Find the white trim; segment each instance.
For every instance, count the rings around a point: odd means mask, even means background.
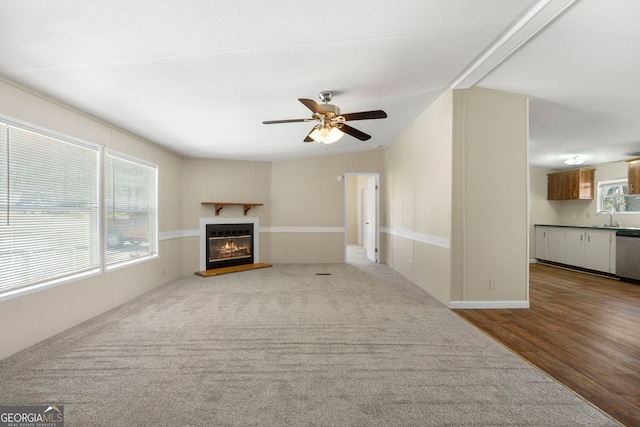
[[[43,127],[24,121],[7,116],[3,114],[0,114],[0,122],[10,126],[58,140],[69,143],[69,142],[81,145],[85,148],[95,149],[97,151],[103,150],[103,145],[92,142],[79,138],[70,135],[62,132],[59,132]]]
[[[172,230],[174,231],[159,232],[158,239],[161,241],[168,240],[185,237],[199,237],[199,230]],[[187,233],[193,233],[192,235],[188,235]]]
[[[266,226],[264,227],[258,227],[260,233],[341,233],[345,232],[345,227],[272,227]],[[159,233],[159,240],[161,241],[189,237],[200,237],[200,229],[188,229],[186,230],[174,230],[162,232]],[[225,217],[227,220],[222,223],[228,223],[229,218]]]
[[[418,233],[402,231],[395,230],[385,227],[381,227],[380,230],[381,232],[395,236],[406,238],[412,240],[431,245],[436,246],[447,249],[450,248],[450,239],[443,237],[426,235]]]
[[[275,227],[264,227],[260,228],[260,232],[281,233],[345,233],[345,227],[285,227],[277,226]]]
[[[200,271],[206,270],[206,254],[204,249],[206,244],[206,224],[245,224],[252,223],[254,227],[253,247],[254,263],[259,263],[259,232],[260,234],[259,219],[256,217],[217,217],[213,218],[199,218],[199,261]]]
[[[449,301],[449,309],[527,309],[531,307],[529,301]]]
[[[485,51],[483,55],[463,72],[451,85],[451,89],[468,89],[488,74],[497,66],[509,57],[528,41],[571,6],[577,0],[541,0],[497,41]]]
[[[144,256],[139,257],[129,260],[123,261],[115,263],[115,262],[110,264],[106,266],[106,272],[110,272],[137,264],[153,260],[159,258],[158,252]]]
[[[79,280],[88,278],[94,276],[102,275],[103,273],[100,268],[95,268],[88,271],[75,274],[37,284],[17,288],[9,290],[0,294],[0,302],[23,296],[50,288],[55,287]]]

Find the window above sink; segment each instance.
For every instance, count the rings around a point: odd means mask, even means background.
[[[628,195],[628,184],[626,178],[605,181],[598,181],[597,186],[597,211],[608,211],[614,213],[631,213],[640,212],[640,195]]]

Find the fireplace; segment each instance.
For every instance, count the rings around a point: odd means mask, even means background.
[[[206,266],[206,270],[254,263],[254,223],[229,223],[227,224],[206,224],[205,256]]]
[[[229,266],[253,263],[254,264],[260,263],[259,249],[260,245],[259,240],[259,219],[256,217],[249,217],[245,216],[237,217],[200,217],[199,222],[199,270],[204,271]],[[230,246],[223,250],[231,253],[224,255],[238,255],[231,257],[209,256],[210,247],[210,243],[209,237],[214,237],[231,238]],[[252,235],[250,246],[251,258],[246,258],[238,251],[231,250],[234,244],[236,248],[247,246],[246,242],[241,238],[250,234]],[[210,235],[211,232],[218,233],[227,233],[227,235]],[[209,262],[210,257],[213,260],[220,259],[220,261]],[[216,242],[215,238],[210,242]],[[221,241],[225,239],[216,239]]]

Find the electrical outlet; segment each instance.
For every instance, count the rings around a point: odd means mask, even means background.
[[[490,279],[490,290],[496,290],[497,288],[497,280],[495,279]]]

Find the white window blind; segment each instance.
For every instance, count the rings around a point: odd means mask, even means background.
[[[8,126],[0,122],[0,227],[8,225],[8,150],[8,146],[7,142]]]
[[[0,140],[0,203],[3,211],[0,226],[0,292],[100,268],[99,230],[99,148],[86,144],[58,139],[10,125],[0,129],[5,137]]]
[[[108,267],[144,257],[157,255],[157,166],[135,159],[120,154],[109,150],[105,154],[106,242],[106,263]]]

